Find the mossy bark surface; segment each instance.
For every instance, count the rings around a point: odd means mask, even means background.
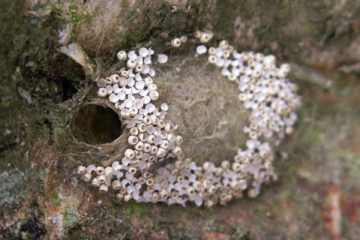
[[[187,1],[78,1],[2,0],[0,18],[0,83],[0,239],[358,239],[360,206],[360,133],[359,82],[360,62],[360,2],[353,0],[286,1],[237,1],[233,0]],[[299,122],[293,135],[289,137],[277,152],[277,168],[280,178],[278,182],[267,186],[258,198],[237,200],[227,206],[210,209],[130,203],[120,203],[109,194],[101,194],[79,181],[74,171],[79,164],[106,163],[119,156],[126,143],[126,132],[113,142],[108,143],[115,135],[91,135],[92,142],[83,141],[74,130],[74,119],[84,106],[92,104],[111,110],[111,106],[96,97],[96,87],[92,78],[75,62],[58,51],[61,46],[76,41],[89,55],[98,76],[111,71],[117,50],[147,45],[169,54],[170,60],[159,72],[159,87],[162,99],[174,105],[169,116],[179,122],[182,133],[188,141],[184,151],[195,159],[216,161],[230,158],[243,141],[240,129],[245,124],[246,112],[237,108],[235,87],[221,79],[220,74],[205,64],[205,59],[193,57],[193,49],[171,50],[167,44],[172,37],[205,28],[214,31],[217,39],[227,39],[240,50],[254,50],[275,54],[279,59],[291,62],[315,71],[333,83],[333,87],[325,90],[307,81],[297,80],[303,100]],[[118,119],[109,114],[109,123],[119,124]],[[97,116],[89,111],[79,124],[86,123],[86,117]]]

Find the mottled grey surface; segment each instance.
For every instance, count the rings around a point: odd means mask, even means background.
[[[5,0],[0,2],[0,24],[0,51],[2,56],[0,60],[0,174],[6,181],[0,181],[0,202],[8,206],[0,210],[0,239],[243,239],[357,239],[359,235],[360,179],[360,139],[359,78],[360,42],[359,1],[352,0],[286,1],[219,1],[121,1],[121,12],[109,1],[88,1],[85,5],[77,1],[69,1],[70,5],[38,5],[31,13],[20,0]],[[298,81],[304,104],[300,113],[300,121],[294,135],[287,139],[281,150],[288,152],[288,159],[278,161],[279,182],[269,186],[258,199],[236,201],[226,207],[219,207],[211,210],[128,203],[122,204],[107,196],[99,194],[78,181],[72,170],[81,162],[106,160],[110,150],[80,144],[72,137],[70,125],[72,116],[78,105],[86,101],[94,94],[91,83],[87,81],[80,67],[57,52],[57,29],[67,23],[73,25],[69,39],[77,40],[104,71],[115,60],[114,49],[133,47],[141,42],[152,41],[153,45],[165,51],[162,44],[175,35],[205,27],[212,29],[219,38],[226,38],[240,49],[253,49],[274,54],[283,59],[315,69],[334,83],[333,89],[325,90],[305,81]],[[189,53],[169,51],[178,60]],[[110,14],[100,6],[105,2],[114,13]],[[194,72],[194,66],[185,65],[183,69]],[[91,8],[94,4],[98,6],[101,15]],[[286,156],[279,151],[279,158]],[[164,75],[170,71],[163,69]]]

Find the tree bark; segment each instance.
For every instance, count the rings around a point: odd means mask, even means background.
[[[116,0],[102,1],[2,0],[0,4],[0,49],[1,53],[0,66],[0,239],[324,239],[357,239],[360,227],[357,214],[360,204],[359,172],[360,150],[359,92],[360,52],[360,2],[355,0],[320,0],[316,1],[206,0]],[[299,86],[304,102],[295,134],[279,149],[277,169],[280,174],[280,182],[270,185],[257,200],[238,200],[226,207],[219,207],[211,210],[118,202],[108,194],[102,195],[79,182],[74,171],[79,164],[106,163],[120,156],[126,142],[126,133],[122,132],[118,138],[100,128],[83,132],[81,128],[97,117],[102,108],[111,109],[107,103],[97,98],[93,80],[111,71],[117,50],[135,48],[139,46],[151,46],[170,55],[170,62],[160,70],[159,81],[161,100],[173,103],[174,107],[169,116],[180,123],[181,133],[186,140],[185,153],[201,162],[210,158],[215,161],[231,158],[244,137],[240,131],[247,117],[236,103],[236,89],[222,82],[220,75],[193,56],[193,50],[187,48],[177,51],[171,50],[168,44],[173,37],[192,34],[197,29],[214,31],[217,40],[226,39],[240,51],[253,50],[276,55],[280,61],[290,62],[294,67],[293,78]],[[74,60],[64,55],[60,49],[76,42],[89,57],[87,72]],[[107,121],[113,127],[120,120],[109,113]],[[85,105],[95,105],[92,111],[80,112]],[[76,122],[79,113],[84,115]],[[217,82],[209,87],[208,82]]]

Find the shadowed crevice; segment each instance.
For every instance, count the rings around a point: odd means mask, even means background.
[[[117,113],[110,108],[105,107],[93,104],[89,104],[80,108],[80,109],[76,114],[73,120],[72,125],[72,130],[75,137],[80,141],[85,142],[89,144],[99,144],[108,143],[113,141],[119,137],[122,133],[122,124]]]

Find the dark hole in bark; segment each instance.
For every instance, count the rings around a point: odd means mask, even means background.
[[[34,217],[29,219],[21,225],[20,230],[23,233],[25,233],[25,236],[29,237],[29,239],[43,239],[41,238],[44,234],[45,236],[46,231],[44,228],[44,226],[39,222],[37,218]]]
[[[122,124],[117,113],[110,108],[105,107],[93,104],[82,106],[77,113],[72,123],[72,130],[75,137],[79,140],[85,142],[89,144],[100,144],[112,142],[122,134]]]
[[[78,92],[77,91],[77,90],[72,81],[71,81],[67,79],[64,79],[58,83],[61,87],[62,91],[61,92],[62,101],[65,101],[69,99]]]
[[[57,86],[58,90],[56,94],[59,102],[65,101],[72,98],[78,91],[80,87],[80,83],[85,80],[85,74],[82,69],[81,66],[71,59],[63,55],[58,55],[52,62],[50,72],[48,76],[48,80],[54,82]]]
[[[73,60],[59,53],[58,55],[49,57],[49,60],[44,63],[39,60],[38,61],[26,58],[22,60],[23,67],[21,69],[22,76],[24,77],[24,81],[20,81],[18,84],[28,92],[33,98],[50,99],[55,103],[63,102],[72,98],[84,84],[86,78],[83,69]]]

